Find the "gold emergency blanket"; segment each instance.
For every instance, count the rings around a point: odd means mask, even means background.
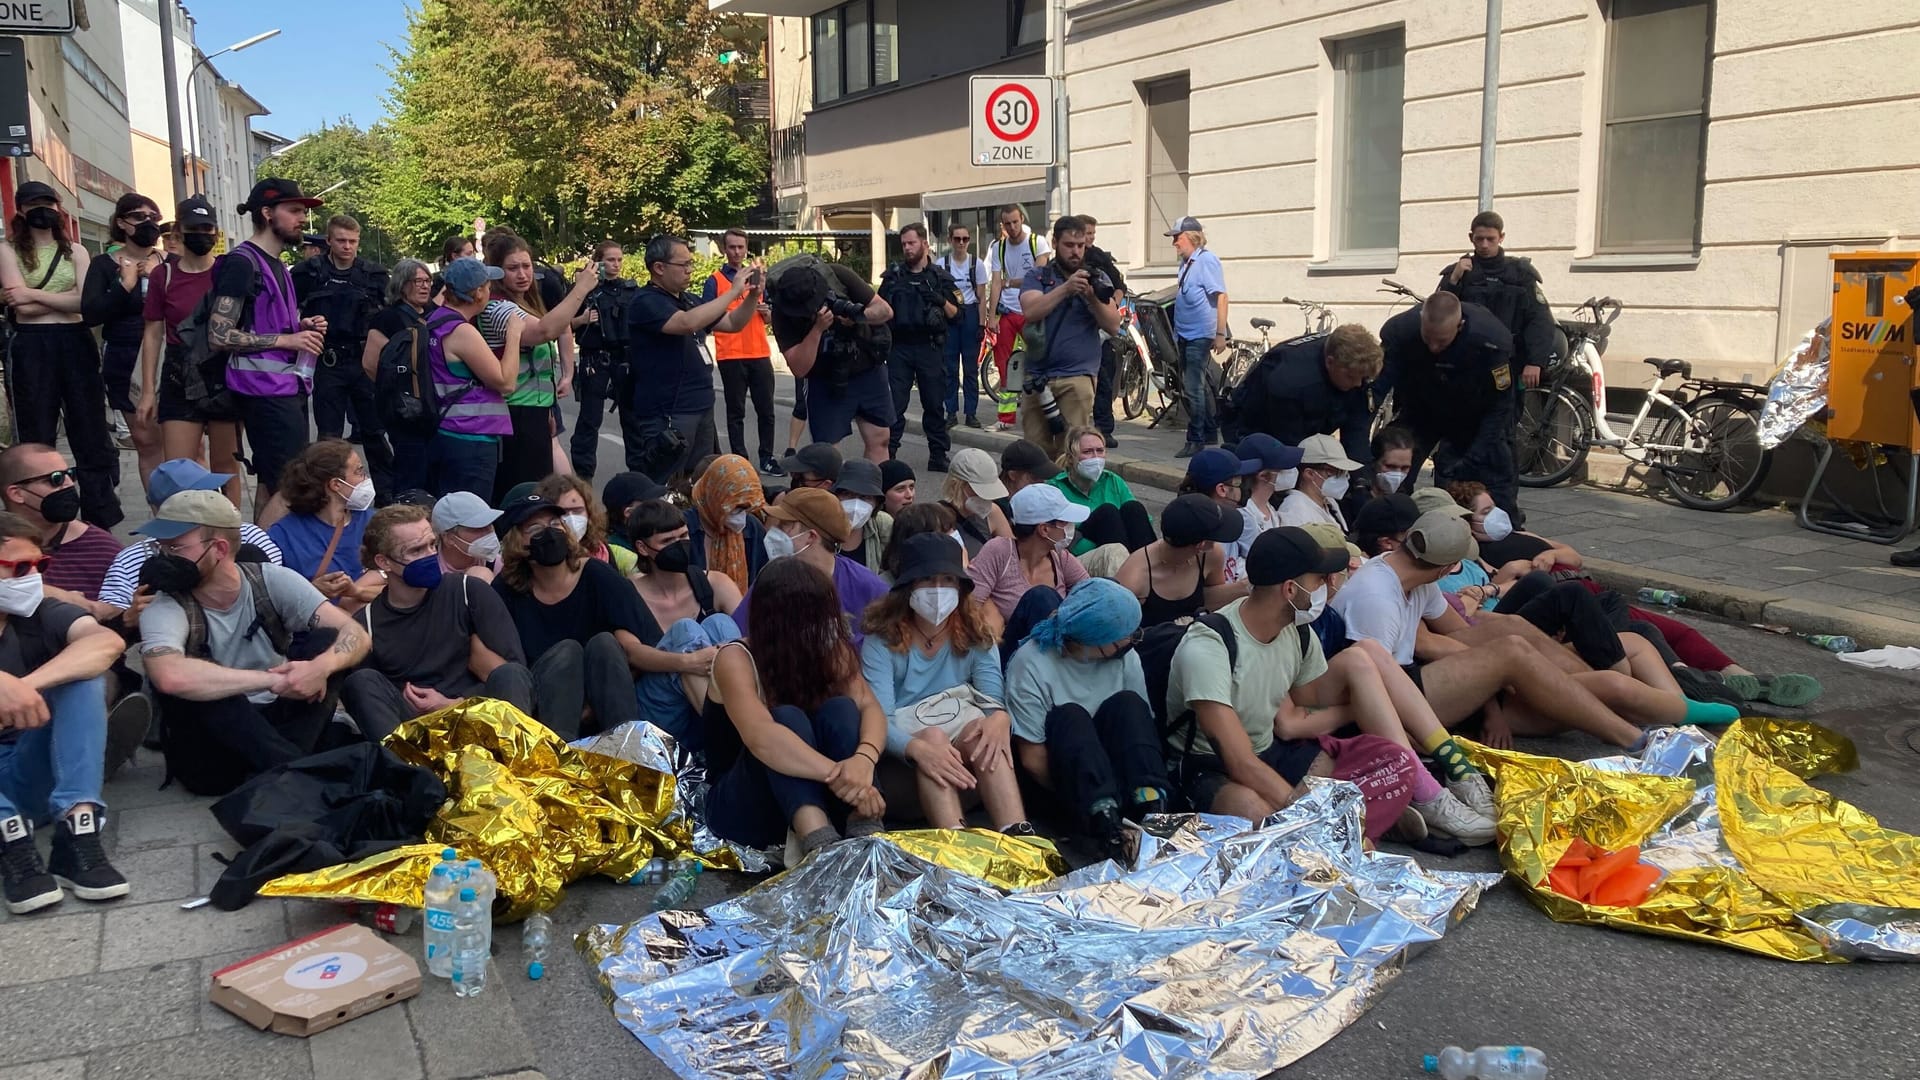
[[[687,855],[694,849],[691,817],[677,810],[675,775],[630,761],[572,748],[554,733],[503,702],[477,698],[403,723],[384,743],[406,762],[433,770],[447,785],[450,797],[428,829],[426,843],[315,872],[284,876],[266,884],[260,895],[359,900],[419,906],[426,878],[443,847],[456,847],[463,857],[478,857],[498,879],[497,919],[512,920],[557,906],[566,884],[596,873],[626,881],[651,858]],[[699,855],[710,869],[740,869],[738,853],[721,847]]]
[[[1884,828],[1873,817],[1805,783],[1811,777],[1856,767],[1856,750],[1845,736],[1811,723],[1751,717],[1734,723],[1718,740],[1694,726],[1654,731],[1642,755],[1575,762],[1469,745],[1472,759],[1495,776],[1503,864],[1555,921],[1578,922],[1713,942],[1788,960],[1920,959],[1913,909],[1920,908],[1920,838]],[[1638,908],[1585,905],[1546,886],[1547,875],[1576,836],[1607,850],[1639,844],[1643,860],[1667,872]]]

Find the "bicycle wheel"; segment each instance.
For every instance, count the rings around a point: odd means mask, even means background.
[[[1758,435],[1760,412],[1739,399],[1711,396],[1695,400],[1690,406],[1691,422],[1672,415],[1661,427],[1658,442],[1684,449],[1662,453],[1658,464],[1674,497],[1688,508],[1712,511],[1728,509],[1750,498],[1764,480],[1770,466],[1772,451],[1761,448]]]
[[[982,394],[991,397],[996,397],[1002,388],[1000,370],[992,353],[988,352],[981,362],[978,381]]]
[[[1531,487],[1548,487],[1562,482],[1572,475],[1585,460],[1590,448],[1592,422],[1588,404],[1582,396],[1566,386],[1526,388],[1523,394],[1515,441],[1515,458],[1519,485]]]
[[[1119,381],[1119,405],[1123,419],[1132,420],[1147,412],[1149,380],[1144,361],[1136,352],[1124,359]]]
[[[1261,356],[1257,346],[1242,342],[1235,342],[1225,366],[1223,381],[1224,388],[1230,391],[1241,383]]]

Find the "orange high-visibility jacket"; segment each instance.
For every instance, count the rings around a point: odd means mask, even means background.
[[[711,336],[716,361],[765,358],[769,356],[768,329],[765,320],[756,312],[743,329],[733,332],[712,331]],[[724,295],[733,284],[717,269],[710,280],[718,295]],[[746,301],[744,296],[735,301],[729,310]]]

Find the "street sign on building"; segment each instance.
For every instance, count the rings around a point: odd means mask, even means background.
[[[0,34],[65,34],[75,32],[76,26],[73,0],[0,0]]]
[[[970,111],[971,163],[976,166],[1041,166],[1054,164],[1054,140],[1053,91],[1050,79],[1043,77],[976,75],[971,78]]]

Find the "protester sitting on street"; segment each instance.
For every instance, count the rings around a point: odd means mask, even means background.
[[[1367,487],[1371,495],[1406,491],[1411,472],[1415,442],[1413,434],[1405,428],[1390,425],[1375,433],[1370,444],[1374,459],[1365,471],[1371,476]]]
[[[1088,518],[1088,510],[1071,502],[1053,485],[1033,484],[1016,491],[1011,498],[1012,536],[990,540],[967,566],[975,600],[992,604],[1007,626],[1012,645],[1017,646],[1035,622],[1049,614],[1076,584],[1090,576],[1080,562],[1068,553],[1078,525]],[[1030,602],[1024,618],[1020,609],[1025,597],[1037,590],[1054,594],[1040,611]]]
[[[122,640],[77,607],[44,595],[44,572],[48,561],[41,548],[39,527],[12,513],[0,513],[0,726],[8,729],[0,742],[0,865],[7,908],[13,915],[25,914],[60,902],[67,888],[84,900],[106,900],[128,895],[128,882],[110,863],[101,845],[103,766],[110,750],[104,675],[125,649]],[[50,865],[42,863],[31,834],[36,821],[55,822]],[[130,735],[136,745],[142,731]],[[16,952],[14,963],[27,962]]]
[[[1365,560],[1358,546],[1346,540],[1337,527],[1327,523],[1320,523],[1301,528],[1322,547],[1345,552],[1347,556],[1347,568],[1327,575],[1328,598],[1309,625],[1320,641],[1324,655],[1330,659],[1354,643],[1348,637],[1344,619],[1336,609],[1332,602],[1349,577]]]
[[[1178,488],[1180,494],[1195,493],[1211,499],[1239,521],[1240,531],[1237,537],[1221,546],[1226,581],[1237,581],[1245,577],[1240,558],[1244,552],[1239,542],[1244,539],[1250,544],[1254,534],[1241,511],[1241,504],[1254,477],[1262,470],[1261,458],[1240,458],[1236,450],[1210,447],[1195,454],[1189,460],[1186,474]]]
[[[375,512],[365,532],[362,562],[385,575],[385,590],[353,617],[370,638],[366,662],[347,676],[341,688],[341,702],[367,739],[380,742],[404,721],[477,696],[503,701],[530,716],[535,712],[533,675],[526,665],[517,630],[498,594],[487,584],[459,574],[445,575],[438,554],[439,542],[425,509],[398,504]]]
[[[1006,703],[1012,722],[1015,761],[1043,787],[1057,794],[1083,830],[1113,853],[1120,849],[1123,817],[1138,820],[1163,810],[1171,786],[1141,663],[1133,648],[1140,625],[1140,604],[1130,592],[1113,581],[1095,578],[1076,585],[1053,615],[1039,623],[1014,655],[1005,672]]]
[[[326,439],[309,444],[288,463],[279,490],[289,512],[266,529],[283,554],[284,565],[308,578],[327,597],[353,611],[379,594],[384,585],[379,575],[366,573],[360,557],[364,531],[372,513],[374,486],[360,452],[343,439]]]
[[[1094,427],[1074,429],[1067,437],[1065,453],[1056,463],[1061,472],[1048,481],[1074,503],[1091,511],[1070,551],[1080,557],[1097,547],[1118,542],[1129,552],[1138,551],[1156,538],[1151,518],[1122,477],[1107,468],[1105,437]]]
[[[109,567],[99,591],[99,603],[124,613],[135,607],[136,594],[144,600],[150,600],[154,591],[140,587],[139,579],[142,568],[159,549],[158,541],[148,539],[124,547]],[[182,458],[163,462],[152,471],[146,491],[150,506],[155,510],[176,492],[189,490],[222,490],[231,477],[208,472],[198,461]],[[244,520],[239,530],[241,548],[254,547],[271,563],[282,563],[282,554],[264,529]],[[136,613],[129,621],[129,627],[138,626]]]
[[[463,490],[449,493],[436,501],[431,509],[431,523],[440,541],[438,556],[444,573],[463,573],[476,582],[492,584],[502,548],[502,540],[494,525],[502,515],[477,494]]]
[[[994,828],[1011,835],[1031,836],[1010,751],[1010,719],[1005,709],[1000,656],[996,647],[996,628],[967,596],[975,587],[961,561],[961,548],[947,537],[923,533],[902,547],[902,569],[891,591],[865,612],[862,663],[865,678],[888,721],[887,751],[914,766],[922,813],[933,828],[964,828],[962,792],[977,792]]]
[[[1254,461],[1260,463],[1260,469],[1244,482],[1244,496],[1230,487],[1216,486],[1212,496],[1225,507],[1236,508],[1244,521],[1241,538],[1227,548],[1226,576],[1230,583],[1245,577],[1245,560],[1253,542],[1261,533],[1281,526],[1276,502],[1282,492],[1290,491],[1296,481],[1302,456],[1300,451],[1265,433],[1255,432],[1244,437],[1232,452],[1240,461]]]
[[[838,480],[845,459],[834,444],[815,442],[800,448],[784,463],[789,480],[789,490],[807,487],[831,490]]]
[[[612,547],[609,543],[610,523],[609,516],[594,493],[591,482],[573,474],[553,474],[541,481],[535,491],[561,509],[563,525],[578,543],[596,560],[610,564],[624,576],[635,572],[636,565],[633,553],[629,549]]]
[[[886,805],[874,782],[874,771],[887,740],[887,716],[861,673],[860,659],[837,592],[827,574],[802,558],[784,557],[771,561],[756,583],[765,609],[758,637],[721,646],[712,662],[712,682],[702,722],[710,785],[707,804],[708,826],[721,838],[764,848],[787,838],[788,864],[843,837],[867,836],[882,830]]]
[[[999,476],[1010,495],[1030,485],[1044,483],[1061,474],[1061,468],[1057,461],[1049,457],[1043,448],[1025,439],[1016,439],[1001,452]],[[1005,499],[998,500],[1004,512],[1007,508]]]
[[[511,616],[534,676],[535,717],[566,740],[610,730],[637,717],[633,670],[703,672],[710,656],[668,654],[653,648],[662,634],[633,587],[609,565],[590,558],[565,527],[559,507],[535,493],[502,507],[501,527],[505,530],[500,570],[494,585]]]
[[[1330,522],[1344,529],[1348,526],[1339,503],[1349,491],[1349,474],[1361,464],[1346,456],[1338,439],[1329,435],[1312,435],[1301,442],[1302,464],[1294,489],[1283,498],[1279,508],[1281,522],[1287,525],[1302,526],[1316,522]]]
[[[765,548],[770,560],[793,555],[830,578],[844,614],[849,617],[853,641],[857,649],[865,634],[859,627],[864,609],[887,592],[889,586],[870,569],[839,553],[851,529],[841,502],[828,492],[809,487],[788,492],[777,504],[767,507],[764,514],[766,521]],[[753,635],[748,610],[759,603],[750,589],[734,612],[735,622],[750,639]]]
[[[656,624],[666,628],[657,646],[662,652],[688,654],[707,650],[743,636],[732,617],[743,596],[728,576],[694,565],[686,517],[670,503],[658,498],[638,504],[628,517],[640,571],[630,579]],[[707,672],[642,672],[635,686],[642,717],[670,732],[689,750],[700,749],[698,717],[705,704]]]
[[[884,500],[881,509],[890,516],[897,516],[902,509],[916,501],[916,476],[912,467],[905,462],[896,458],[881,463],[879,467]]]
[[[1303,529],[1284,527],[1261,535],[1249,556],[1250,593],[1217,613],[1235,642],[1230,652],[1222,634],[1205,620],[1191,625],[1174,650],[1168,677],[1170,771],[1197,810],[1261,820],[1292,802],[1306,774],[1329,775],[1334,764],[1317,738],[1347,722],[1413,752],[1379,670],[1362,648],[1350,649],[1328,662],[1317,638],[1305,628],[1326,602],[1328,577],[1345,569],[1345,552],[1322,548]],[[1430,827],[1473,845],[1492,842],[1494,820],[1467,807],[1421,768],[1412,769],[1413,806]],[[1315,729],[1286,730],[1287,718],[1299,714],[1312,724],[1316,712],[1339,709],[1340,722],[1314,724]]]
[[[606,544],[629,551],[635,550],[628,530],[628,521],[631,510],[640,503],[667,498],[668,489],[644,474],[637,472],[621,472],[610,478],[601,494],[607,523]]]
[[[238,510],[219,491],[187,490],[171,496],[138,532],[159,541],[159,550],[142,569],[141,582],[159,593],[139,618],[143,667],[158,697],[163,747],[169,774],[197,795],[222,795],[252,776],[313,753],[333,716],[341,678],[365,657],[369,644],[366,634],[298,572],[276,564],[236,563],[241,521]]]
[[[871,569],[877,569],[893,528],[893,516],[878,508],[883,498],[880,466],[861,458],[843,463],[840,477],[833,489],[848,517],[851,530],[848,541],[843,550],[848,557]]]
[[[948,536],[957,543],[961,543],[957,528],[957,518],[952,509],[942,502],[916,502],[907,506],[895,517],[892,537],[882,556],[879,574],[889,586],[896,580],[901,554],[905,541],[916,535],[929,532]]]
[[[949,472],[942,489],[941,500],[957,515],[960,537],[969,559],[976,557],[985,543],[996,537],[1011,537],[1011,528],[1004,514],[993,500],[1007,497],[1008,491],[1000,479],[991,457],[983,450],[965,446],[952,455]]]
[[[1578,570],[1583,565],[1579,553],[1571,547],[1530,532],[1516,530],[1507,512],[1497,507],[1484,485],[1478,481],[1456,481],[1446,486],[1446,493],[1471,513],[1483,561],[1496,568],[1519,562],[1530,562],[1534,569],[1551,572],[1557,569]]]
[[[1151,627],[1216,609],[1248,592],[1246,580],[1226,582],[1222,545],[1239,540],[1243,523],[1238,513],[1224,509],[1206,494],[1190,493],[1178,496],[1162,513],[1163,538],[1131,554],[1113,578],[1142,603],[1141,625]]]
[[[53,446],[25,441],[0,452],[0,508],[19,516],[35,529],[37,542],[52,561],[42,576],[45,595],[81,608],[100,622],[114,617],[116,610],[98,599],[106,574],[122,549],[122,543],[105,529],[80,519],[82,499],[76,472]]]

